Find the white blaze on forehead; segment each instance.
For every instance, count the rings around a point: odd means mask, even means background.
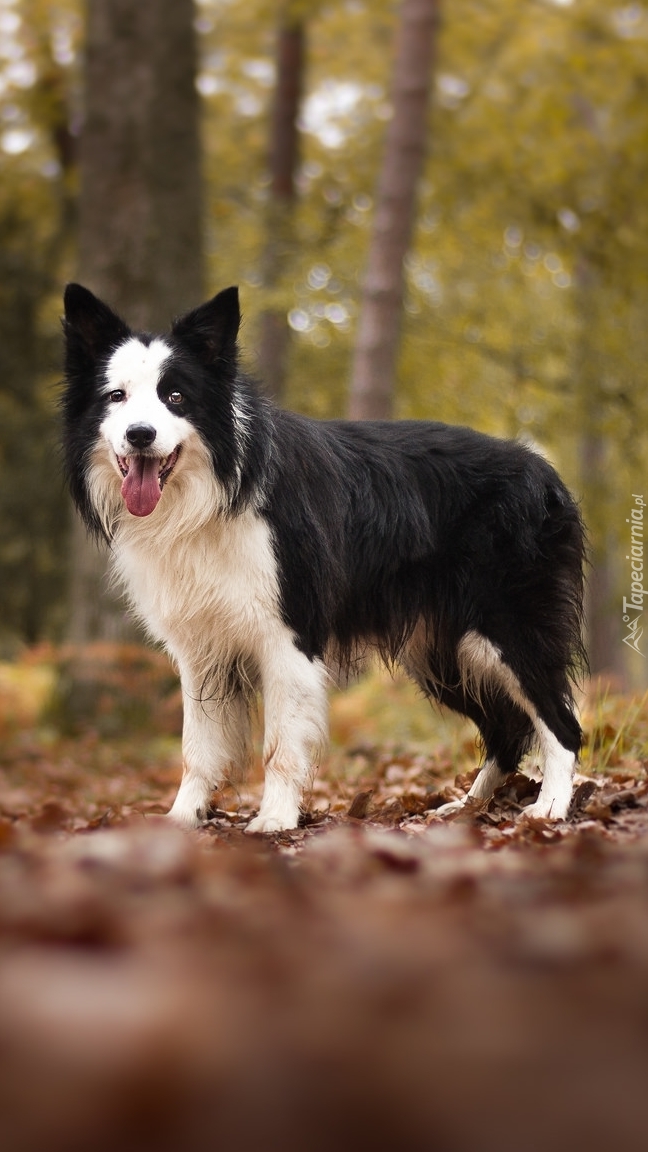
[[[186,420],[175,412],[171,412],[157,393],[162,375],[172,358],[172,349],[162,340],[156,338],[148,345],[136,337],[131,337],[114,351],[106,366],[104,383],[102,389],[106,404],[106,410],[100,428],[102,437],[116,457],[126,457],[133,453],[133,447],[128,438],[128,429],[132,424],[145,423],[155,431],[152,454],[160,458],[169,456],[178,446],[186,441],[191,429]],[[109,396],[114,392],[121,393],[112,402]],[[118,468],[116,459],[113,467]]]
[[[118,348],[112,355],[106,367],[106,385],[104,391],[108,392],[118,389],[123,389],[129,397],[145,390],[156,390],[160,379],[164,363],[171,353],[171,349],[160,339],[154,339],[148,346],[136,337],[132,337]]]

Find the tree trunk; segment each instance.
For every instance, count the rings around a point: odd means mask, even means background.
[[[203,299],[201,151],[199,137],[199,98],[195,87],[196,53],[193,0],[160,3],[156,0],[88,0],[84,87],[85,113],[79,152],[79,279],[120,313],[134,328],[165,330],[172,318]],[[122,604],[105,591],[106,556],[75,527],[73,534],[73,574],[71,585],[70,635],[77,641],[125,636],[129,628]]]
[[[279,28],[276,59],[277,75],[270,130],[269,166],[270,170],[270,195],[266,213],[266,240],[261,269],[264,289],[270,296],[278,288],[289,261],[293,243],[295,184],[299,147],[297,120],[304,80],[305,58],[305,32],[303,22],[285,23]],[[263,379],[267,393],[279,400],[284,390],[289,337],[285,308],[271,302],[260,317],[260,356]]]
[[[583,505],[586,522],[590,527],[590,568],[587,574],[585,602],[586,642],[591,674],[595,676],[612,676],[617,685],[626,685],[622,646],[621,600],[617,593],[617,575],[614,562],[615,543],[609,530],[607,505],[609,493],[605,478],[608,474],[606,440],[595,428],[589,427],[585,421],[581,449],[584,494]]]
[[[349,416],[356,419],[387,419],[392,415],[396,363],[400,337],[403,291],[403,264],[409,245],[414,221],[417,184],[425,158],[428,132],[428,109],[434,51],[439,20],[439,0],[402,0],[392,91],[393,116],[388,126],[382,166],[377,189],[375,217],[362,293],[362,299],[351,378]]]
[[[193,0],[160,3],[156,0],[89,0],[85,71],[85,116],[80,149],[79,274],[84,283],[124,315],[128,322],[141,327],[165,328],[176,314],[201,301],[203,290],[202,245],[202,196],[200,171],[199,98],[195,87],[196,55]]]
[[[600,299],[601,287],[594,262],[582,253],[576,264],[575,286],[580,328],[575,369],[582,429],[581,438],[582,501],[584,518],[588,531],[590,552],[586,586],[586,639],[591,675],[612,676],[618,686],[625,683],[621,602],[618,592],[615,559],[618,548],[612,529],[614,521],[610,508],[611,498],[607,443],[605,428],[605,401],[602,395],[600,381],[603,360],[597,347],[597,333],[600,327]]]

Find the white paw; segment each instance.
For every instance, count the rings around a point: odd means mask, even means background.
[[[569,806],[569,802],[560,801],[554,797],[543,798],[541,796],[530,806],[524,808],[520,814],[521,819],[528,817],[538,819],[559,821],[565,819]]]
[[[289,829],[296,828],[298,821],[298,815],[265,814],[259,813],[256,817],[251,820],[245,829],[245,832],[250,834],[261,833],[270,833],[282,831]]]
[[[177,806],[175,803],[166,818],[176,825],[182,828],[191,830],[200,827],[204,820],[204,816],[200,810],[193,810]]]
[[[460,799],[446,803],[440,807],[433,810],[432,813],[435,816],[439,816],[443,817],[449,815],[454,814],[462,810],[464,807],[468,798],[467,796]]]

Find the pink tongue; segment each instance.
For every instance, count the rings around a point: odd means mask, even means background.
[[[121,492],[130,513],[135,516],[146,516],[153,512],[161,496],[161,489],[158,476],[160,465],[160,460],[153,457],[133,456],[128,458],[129,470],[122,484]]]

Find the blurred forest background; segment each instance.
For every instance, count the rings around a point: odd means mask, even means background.
[[[648,684],[647,660],[624,643],[623,597],[630,594],[629,512],[646,490],[648,309],[648,6],[599,0],[294,0],[86,0],[0,0],[0,658],[9,661],[37,642],[119,638],[124,628],[122,609],[100,593],[103,561],[92,553],[74,522],[60,476],[56,406],[61,367],[61,289],[67,280],[79,278],[139,326],[158,326],[226,285],[240,284],[244,317],[242,336],[248,365],[286,405],[317,417],[360,414],[372,386],[384,413],[468,424],[492,434],[526,437],[552,459],[582,503],[591,541],[588,622],[592,670],[612,673],[630,689]],[[362,375],[373,306],[380,305],[381,241],[390,243],[392,340],[378,383]]]
[[[545,1149],[633,1152],[645,1142],[648,1002],[648,645],[640,607],[624,621],[623,598],[631,596],[630,525],[647,496],[648,419],[648,4],[617,0],[0,0],[0,1108],[3,1152],[205,1149],[216,1132],[220,1149]],[[411,684],[372,675],[332,698],[330,751],[305,801],[301,828],[264,838],[243,833],[262,791],[260,743],[249,785],[219,790],[205,826],[188,838],[154,817],[169,809],[181,772],[181,700],[176,678],[162,653],[133,644],[123,606],[105,591],[106,557],[87,543],[63,488],[58,447],[62,289],[79,278],[137,326],[156,328],[230,283],[240,285],[246,362],[281,403],[309,414],[433,418],[527,439],[552,459],[582,504],[591,537],[587,636],[595,679],[583,700],[584,749],[567,822],[519,819],[540,785],[516,772],[492,800],[446,828],[435,811],[470,788],[477,762],[470,723],[423,707]]]

